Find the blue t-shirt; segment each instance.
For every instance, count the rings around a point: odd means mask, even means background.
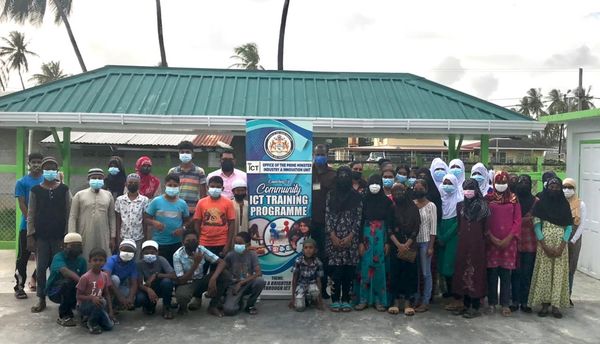
[[[146,210],[146,213],[154,217],[158,221],[164,224],[165,227],[161,232],[153,228],[152,240],[156,241],[160,245],[169,245],[179,243],[181,242],[181,237],[172,235],[175,230],[183,226],[183,217],[189,217],[189,209],[185,201],[179,198],[172,202],[164,198],[164,194],[155,198],[151,201]]]
[[[128,262],[125,262],[120,259],[118,254],[113,256],[109,257],[102,269],[109,274],[118,276],[121,281],[122,282],[130,278],[138,279],[138,274],[137,267],[135,261],[133,259]]]
[[[35,178],[28,174],[17,181],[15,187],[15,198],[25,197],[25,202],[28,206],[29,199],[29,195],[32,187],[40,184],[44,182],[44,177],[42,176]],[[20,226],[20,230],[26,230],[27,228],[26,217],[22,213]]]

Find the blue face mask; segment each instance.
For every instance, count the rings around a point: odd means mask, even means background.
[[[327,165],[327,157],[325,156],[316,156],[314,160],[315,165],[320,166],[322,167]]]
[[[221,188],[209,188],[208,191],[209,196],[216,199],[217,198],[218,198],[221,196],[222,190]]]
[[[399,174],[396,175],[396,180],[400,183],[404,184],[407,180],[408,178],[406,176]]]
[[[450,194],[455,192],[456,191],[456,187],[453,185],[447,185],[443,184],[441,187],[441,188],[445,193]]]
[[[406,183],[409,187],[413,187],[416,181],[416,178],[408,178],[407,183]]]
[[[454,175],[458,178],[463,175],[463,170],[460,168],[451,168],[450,171],[450,173]]]
[[[43,175],[44,179],[48,181],[52,181],[56,180],[58,175],[58,171],[54,170],[43,170]]]
[[[234,247],[234,251],[239,254],[242,254],[246,249],[246,245],[244,244],[235,244]]]
[[[104,185],[104,180],[100,179],[90,179],[89,181],[89,185],[92,189],[97,190],[101,189]]]
[[[447,174],[446,171],[442,170],[435,170],[434,173],[433,177],[436,182],[442,182],[445,175]]]
[[[157,256],[152,254],[147,254],[143,256],[143,261],[149,264],[153,263],[157,260]]]
[[[383,178],[382,180],[384,188],[390,188],[392,187],[394,183],[394,179],[392,178]]]
[[[485,180],[485,177],[481,175],[472,175],[471,178],[476,180],[480,186]]]
[[[186,163],[190,162],[192,159],[192,154],[188,153],[180,153],[179,156],[181,162]]]
[[[109,174],[113,175],[117,175],[119,172],[120,171],[118,167],[109,167],[108,170]]]
[[[171,187],[167,186],[166,188],[165,186],[165,192],[168,196],[173,197],[177,196],[179,193],[179,187]]]

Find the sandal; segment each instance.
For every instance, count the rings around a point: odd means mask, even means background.
[[[375,309],[379,312],[384,312],[386,311],[386,307],[380,304],[376,304],[375,307]]]
[[[329,307],[332,312],[340,312],[341,304],[338,302],[332,302]]]
[[[546,317],[550,314],[549,313],[548,309],[543,309],[539,311],[538,314],[539,317]]]
[[[429,308],[426,304],[423,304],[419,305],[419,306],[415,308],[415,312],[420,313],[426,312],[430,309]]]
[[[258,312],[256,307],[252,306],[246,308],[246,312],[250,314],[251,315],[256,315]]]
[[[553,306],[552,313],[553,317],[559,319],[561,319],[563,316],[561,312],[560,312],[558,308],[554,307]]]
[[[409,307],[405,307],[404,312],[405,315],[408,316],[413,316],[415,315],[415,311],[412,307],[408,306]]]
[[[341,307],[342,312],[351,312],[352,310],[352,306],[348,303],[343,303],[342,302]]]
[[[361,311],[367,308],[369,306],[365,303],[362,303],[358,304],[353,308],[357,311]]]
[[[399,309],[397,306],[393,306],[389,308],[388,311],[389,314],[395,315],[399,314],[400,310]]]
[[[481,316],[481,312],[477,310],[473,309],[469,309],[466,313],[462,315],[464,317],[462,318],[471,319]]]
[[[171,311],[172,310],[167,310],[163,312],[163,318],[167,320],[171,320],[173,319],[173,315]]]
[[[506,317],[510,317],[512,314],[512,312],[510,308],[508,307],[502,307],[502,311],[501,312],[502,316]]]

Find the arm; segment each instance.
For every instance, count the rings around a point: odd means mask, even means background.
[[[129,294],[127,297],[129,303],[133,306],[138,289],[138,284],[140,283],[137,281],[143,279],[136,275],[135,276],[131,276],[129,279]]]
[[[21,212],[25,218],[28,218],[28,210],[27,205],[25,201],[25,197],[23,196],[19,196],[18,199],[19,208]]]
[[[108,209],[110,236],[111,241],[113,241],[113,246],[116,236],[116,217],[114,216],[115,212],[115,204],[112,195],[110,195],[110,201]]]
[[[74,272],[66,267],[63,267],[59,269],[59,271],[63,277],[71,280],[77,283],[78,282],[79,282],[80,277]]]
[[[584,202],[580,200],[580,223],[571,241],[571,243],[575,243],[579,240],[582,235],[584,228],[584,223],[586,218],[587,212],[586,206]]]
[[[117,238],[121,238],[121,231],[122,221],[121,216],[119,212],[115,212],[116,224],[116,236]],[[145,231],[144,232],[145,234]]]
[[[434,251],[435,241],[437,233],[437,208],[434,203],[430,202],[431,206],[429,206],[428,213],[429,220],[431,226],[430,231],[430,239],[428,245],[428,256],[432,256]]]
[[[229,220],[228,223],[228,234],[227,245],[225,246],[223,254],[225,254],[231,250],[231,246],[234,240],[235,234],[235,220]]]
[[[217,292],[217,280],[225,268],[226,265],[224,260],[223,259],[219,259],[217,265],[217,267],[214,272],[209,281],[207,293],[207,296],[212,297],[216,296]]]
[[[36,197],[34,193],[30,193],[29,200],[29,210],[32,210],[31,211],[27,213],[27,235],[28,237],[32,237],[36,234],[35,221],[36,204],[37,202]]]
[[[114,319],[113,304],[112,299],[112,295],[110,291],[110,288],[106,287],[105,288],[104,293],[107,303],[107,305],[108,313],[111,319]]]

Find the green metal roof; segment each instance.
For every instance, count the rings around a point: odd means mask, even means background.
[[[107,66],[95,70],[0,97],[0,112],[112,113],[119,114],[218,116],[244,116],[338,118],[347,119],[438,119],[531,121],[530,118],[488,102],[411,74],[387,73],[357,73],[278,71],[263,71],[117,66]]]
[[[594,108],[596,109],[591,109],[587,110],[565,113],[553,115],[541,116],[540,118],[540,122],[553,123],[563,123],[576,120],[580,120],[592,118],[596,117],[600,117],[600,109]]]

